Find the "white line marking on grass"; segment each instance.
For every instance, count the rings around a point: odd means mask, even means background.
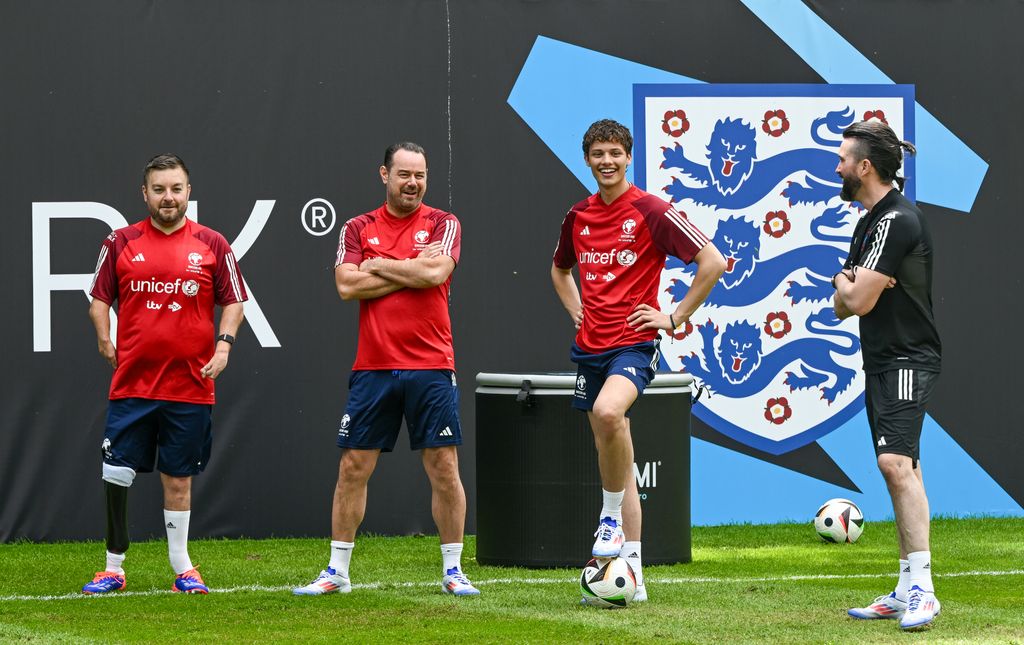
[[[716,577],[693,577],[651,578],[657,584],[709,584],[806,581],[811,580],[835,580],[891,577],[891,572],[872,574],[833,574],[753,577],[730,578]],[[14,595],[0,596],[0,602],[25,601],[47,601],[157,596],[174,594],[171,590],[154,589],[145,591],[128,591],[89,595],[78,593],[36,596],[30,595]],[[475,581],[473,585],[484,586],[506,584],[568,584],[578,581],[575,576],[562,578],[495,578]],[[245,592],[264,592],[273,593],[291,591],[295,586],[246,585],[224,588],[212,588],[210,594],[225,594]],[[1024,568],[1000,571],[970,571],[931,574],[936,578],[1007,576],[1024,575]],[[373,582],[352,584],[352,589],[374,589],[428,587],[440,586],[438,582],[408,582],[396,583]]]

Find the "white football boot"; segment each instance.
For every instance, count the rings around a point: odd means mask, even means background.
[[[940,612],[940,604],[933,592],[926,592],[915,584],[908,593],[907,608],[900,621],[900,629],[909,630],[915,629],[929,625]]]
[[[447,570],[442,582],[442,588],[444,592],[458,596],[480,595],[480,591],[474,587],[458,567],[452,567]]]
[[[593,557],[606,558],[613,558],[619,556],[621,550],[624,542],[624,535],[621,527],[618,522],[610,517],[605,517],[601,521],[595,534],[596,540],[593,546],[592,553]]]
[[[848,609],[848,613],[851,617],[859,619],[897,619],[902,617],[907,607],[907,602],[902,600],[897,599],[894,591],[887,595],[883,595],[876,598],[868,607]]]
[[[328,566],[328,569],[321,572],[317,578],[306,586],[300,587],[293,589],[293,595],[323,595],[335,593],[347,593],[351,592],[351,584],[349,579],[341,576]]]

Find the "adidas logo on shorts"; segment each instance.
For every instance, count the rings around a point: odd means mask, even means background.
[[[439,437],[452,437],[453,433],[450,427],[447,425],[444,429],[439,432]]]

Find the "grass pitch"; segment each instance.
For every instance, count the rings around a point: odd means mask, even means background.
[[[615,611],[579,606],[578,571],[482,567],[473,563],[475,540],[467,538],[464,569],[483,594],[475,598],[456,598],[440,593],[440,557],[437,537],[359,537],[352,560],[353,593],[309,598],[292,597],[290,588],[309,582],[327,564],[328,540],[194,540],[189,551],[213,591],[208,597],[170,594],[171,578],[164,541],[133,544],[126,562],[128,589],[108,596],[82,597],[77,591],[103,563],[102,543],[0,545],[0,642],[121,643],[179,640],[190,642],[589,643],[677,642],[682,643],[825,643],[959,642],[1024,643],[1024,518],[937,519],[932,523],[934,578],[943,613],[925,633],[902,633],[894,621],[854,621],[844,611],[891,590],[896,580],[896,538],[893,523],[869,523],[858,544],[831,545],[819,541],[810,524],[694,527],[692,564],[645,568],[650,602]]]

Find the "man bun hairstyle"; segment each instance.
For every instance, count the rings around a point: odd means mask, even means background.
[[[912,155],[916,154],[916,147],[908,141],[901,141],[887,124],[877,120],[868,120],[852,124],[843,131],[843,137],[855,139],[857,143],[855,150],[858,160],[868,159],[876,170],[881,180],[887,183],[896,182],[898,188],[902,193],[906,179],[896,175],[902,166],[905,151]]]
[[[176,155],[168,153],[162,153],[151,158],[147,163],[144,169],[144,178],[143,185],[147,184],[150,173],[154,171],[181,168],[188,179],[190,175],[189,171],[183,160]]]
[[[384,166],[389,172],[393,164],[393,155],[399,150],[403,150],[422,155],[426,161],[426,154],[424,148],[418,144],[407,141],[392,144],[386,149],[384,157]]]
[[[633,139],[627,127],[611,119],[602,119],[592,124],[585,133],[582,144],[584,155],[588,157],[590,148],[594,143],[605,142],[611,142],[621,144],[628,155],[632,153]]]

